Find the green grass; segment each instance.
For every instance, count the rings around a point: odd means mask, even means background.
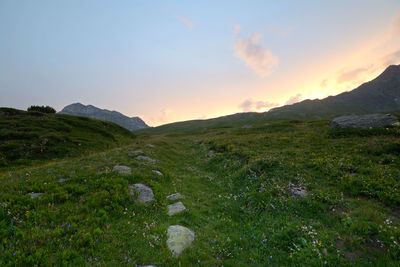
[[[125,129],[113,123],[85,118],[66,115],[39,113],[41,112],[28,112],[7,108],[0,108],[0,168],[22,165],[36,164],[59,158],[78,156],[84,153],[108,149],[131,141],[134,137],[132,133]]]
[[[5,169],[0,176],[0,265],[8,266],[33,265],[118,265],[153,264],[159,266],[337,266],[397,266],[400,258],[400,241],[399,218],[400,190],[399,128],[356,131],[330,131],[328,120],[302,121],[256,122],[251,129],[242,129],[240,124],[195,131],[174,131],[139,134],[135,140],[118,148],[77,157],[52,161],[47,164]],[[169,225],[185,225],[197,234],[193,245],[177,258],[172,257],[166,245],[166,231]],[[153,188],[156,200],[151,206],[140,205],[129,195],[128,184],[146,183]],[[167,195],[178,191],[186,197],[182,201],[188,210],[171,217],[167,216]],[[156,164],[146,164],[128,156],[128,152],[141,148],[147,156],[157,159]],[[293,199],[289,192],[290,183],[307,188],[308,196],[303,200]],[[132,168],[132,174],[123,176],[111,171],[116,164],[126,165]],[[44,192],[43,198],[30,199],[29,192]],[[156,168],[166,175],[161,177],[153,173]],[[58,183],[58,178],[68,178],[66,183]],[[155,148],[148,147],[150,142]]]

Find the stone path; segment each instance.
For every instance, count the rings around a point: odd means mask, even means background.
[[[127,167],[128,166],[116,165],[113,169],[113,171],[117,171],[119,173],[124,175],[131,174],[131,168]]]
[[[168,227],[167,234],[167,245],[171,252],[172,252],[173,256],[177,256],[181,254],[183,250],[190,246],[194,240],[195,236],[195,233],[189,229],[183,226],[177,225],[173,225]]]
[[[172,216],[173,215],[181,212],[187,209],[186,208],[182,203],[183,202],[179,202],[169,205],[168,206],[168,215]]]
[[[139,195],[137,199],[138,202],[145,204],[149,204],[153,202],[154,200],[154,196],[153,192],[151,188],[143,184],[135,184],[133,185],[129,185],[131,195],[134,195],[134,190],[139,191]]]

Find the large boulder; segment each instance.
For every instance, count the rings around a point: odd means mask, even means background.
[[[167,243],[168,247],[174,256],[176,256],[180,255],[183,251],[185,249],[191,245],[194,240],[195,236],[195,233],[189,229],[185,227],[178,225],[173,225],[168,227],[167,234]]]
[[[359,128],[364,129],[375,128],[379,128],[384,127],[395,124],[399,120],[395,116],[388,114],[370,114],[366,115],[351,115],[338,117],[333,119],[330,124],[331,129],[342,128]]]

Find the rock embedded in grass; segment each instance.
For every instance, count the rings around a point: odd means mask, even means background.
[[[305,188],[300,186],[295,186],[291,184],[289,188],[289,192],[290,192],[292,198],[299,199],[304,199],[306,198],[308,194]]]
[[[151,144],[147,144],[146,146],[152,148],[156,147],[155,146]]]
[[[137,151],[132,151],[128,152],[128,156],[134,157],[144,153],[142,150],[135,150]]]
[[[170,195],[169,195],[165,198],[168,200],[175,200],[182,199],[185,197],[179,193],[175,193]]]
[[[37,198],[41,198],[42,197],[44,193],[32,193],[34,192],[30,193],[31,197],[31,199]]]
[[[58,183],[63,183],[69,180],[70,179],[64,178],[60,178],[59,180],[58,178]]]
[[[156,160],[151,158],[147,156],[138,156],[136,159],[143,161],[145,161],[151,163],[155,163],[156,161]]]
[[[189,229],[183,226],[177,225],[173,225],[168,227],[167,234],[167,245],[170,250],[171,251],[173,256],[177,256],[181,254],[184,250],[192,244],[195,238],[195,233]]]
[[[127,167],[128,166],[116,165],[113,169],[113,171],[116,171],[121,174],[126,175],[131,174],[131,168]]]
[[[185,210],[186,210],[186,208],[183,204],[182,202],[178,202],[170,205],[168,205],[168,215],[171,216],[175,214],[179,213]]]
[[[139,197],[138,195],[137,201],[143,204],[149,204],[153,202],[154,200],[154,196],[153,192],[151,188],[143,184],[136,184],[132,185],[129,185],[131,195],[134,195],[134,191],[138,191],[139,193]]]
[[[164,176],[163,173],[159,172],[161,171],[156,170],[152,170],[152,172],[160,176]]]

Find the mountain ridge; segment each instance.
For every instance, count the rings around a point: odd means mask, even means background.
[[[141,118],[136,116],[134,117],[129,117],[115,110],[111,111],[106,109],[101,109],[92,105],[84,105],[78,102],[65,106],[58,114],[65,114],[79,116],[88,117],[94,119],[109,121],[113,122],[131,131],[147,128],[149,127]]]

